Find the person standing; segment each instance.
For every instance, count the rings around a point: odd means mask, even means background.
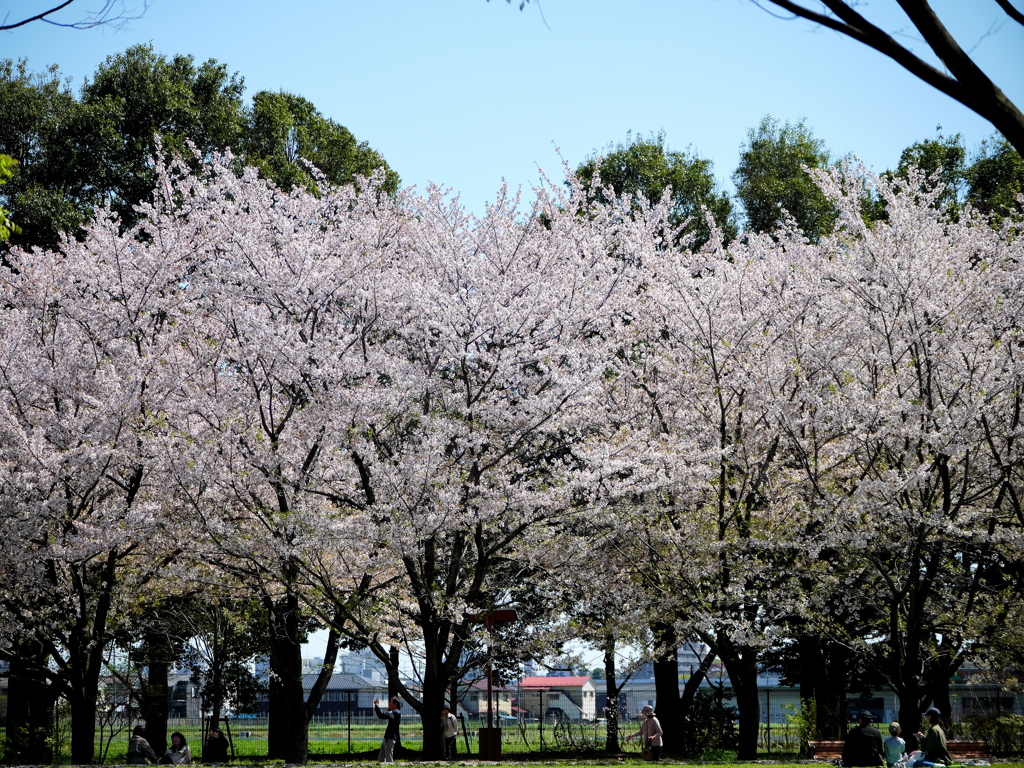
[[[442,728],[444,740],[444,758],[451,761],[457,757],[457,746],[458,725],[456,717],[446,705],[442,712]]]
[[[399,728],[401,720],[400,700],[396,696],[389,699],[387,712],[379,708],[379,699],[375,699],[373,703],[375,714],[380,719],[388,720],[379,754],[379,763],[394,763],[394,757],[395,747],[399,739]]]
[[[946,735],[941,725],[941,713],[936,707],[931,707],[923,714],[929,726],[927,734],[920,732],[916,734],[923,755],[914,761],[914,766],[924,766],[928,768],[936,766],[948,766],[951,762],[951,757],[948,751]]]
[[[157,762],[157,756],[145,736],[145,728],[140,725],[133,728],[133,734],[129,740],[129,745],[126,758],[126,762],[129,764],[145,765]]]
[[[657,762],[660,758],[663,742],[663,730],[651,704],[641,708],[641,716],[645,718],[638,731],[625,737],[627,741],[639,736],[644,750],[650,750],[650,759]]]
[[[880,732],[872,724],[873,717],[869,712],[862,710],[859,715],[859,722],[858,726],[850,730],[845,739],[842,760],[842,764],[848,768],[873,768],[884,765],[885,760],[883,742]]]

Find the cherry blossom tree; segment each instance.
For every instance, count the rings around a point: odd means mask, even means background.
[[[146,248],[118,235],[116,220],[101,211],[85,245],[66,240],[63,253],[13,251],[0,276],[2,344],[0,406],[4,530],[2,643],[27,641],[40,649],[39,670],[69,702],[72,715],[72,760],[85,764],[93,760],[96,701],[105,645],[115,627],[131,624],[136,596],[173,561],[177,546],[172,524],[164,514],[162,461],[153,441],[163,431],[162,413],[183,369],[175,364],[175,328],[167,321],[183,298],[181,262],[155,245]]]
[[[382,194],[379,175],[350,188],[283,191],[225,157],[211,158],[196,175],[181,161],[153,163],[159,184],[129,231],[102,210],[82,242],[65,241],[60,253],[15,251],[0,276],[0,476],[2,503],[0,653],[36,648],[37,666],[73,705],[73,760],[92,760],[94,711],[104,648],[115,631],[137,629],[150,607],[194,593],[197,584],[237,584],[266,611],[271,665],[271,755],[299,764],[307,759],[307,726],[332,665],[306,700],[301,679],[301,647],[310,626],[330,625],[333,650],[342,636],[367,647],[388,666],[390,683],[428,723],[438,722],[447,691],[483,659],[514,659],[520,632],[557,640],[556,624],[573,625],[567,592],[593,574],[598,555],[633,564],[632,580],[571,606],[617,639],[642,616],[667,633],[703,638],[725,663],[740,706],[740,757],[755,757],[759,722],[757,675],[765,650],[812,632],[873,658],[909,712],[924,700],[943,701],[943,681],[970,655],[993,657],[1015,637],[1022,557],[1020,417],[1021,240],[1008,221],[999,231],[967,208],[951,221],[910,176],[895,186],[852,168],[816,178],[840,213],[833,230],[810,243],[794,226],[725,243],[716,231],[696,253],[674,244],[666,199],[653,204],[548,185],[528,203],[505,192],[478,218],[438,189]],[[420,658],[422,689],[402,685],[396,653],[403,644]],[[859,211],[865,182],[886,202],[887,221],[865,224]],[[516,609],[520,624],[498,631],[489,620],[504,609]],[[424,754],[440,755],[440,730],[425,728]],[[809,601],[820,594],[839,604],[825,613]],[[844,574],[862,589],[843,592]]]
[[[638,457],[639,502],[632,526],[649,555],[643,578],[661,606],[662,624],[688,626],[713,647],[727,668],[739,709],[740,758],[755,756],[760,718],[756,686],[761,654],[788,602],[786,566],[793,556],[787,545],[799,517],[784,503],[790,481],[784,467],[785,453],[773,421],[774,391],[784,394],[792,374],[775,353],[777,339],[799,318],[804,303],[790,293],[787,278],[792,267],[769,239],[750,235],[745,244],[701,253],[668,253],[647,268],[649,277],[635,312],[639,339],[624,381],[636,389],[637,424],[647,456]]]
[[[969,210],[954,222],[931,204],[942,187],[917,195],[898,192],[884,180],[871,181],[896,214],[887,226],[868,227],[853,209],[853,173],[844,184],[840,176],[820,176],[824,190],[843,203],[843,227],[808,268],[827,299],[819,311],[828,313],[830,331],[791,349],[803,385],[799,405],[779,414],[795,458],[807,474],[807,497],[823,521],[815,547],[842,540],[854,573],[863,573],[885,598],[871,601],[880,619],[859,642],[870,644],[877,667],[900,698],[900,717],[913,720],[922,705],[932,701],[948,712],[948,680],[968,656],[994,642],[1005,629],[1008,602],[1017,601],[1024,585],[1015,574],[1021,533],[1018,494],[1019,453],[1017,446],[1021,360],[1020,242],[1006,229],[999,233]]]
[[[427,723],[439,720],[446,690],[462,674],[464,653],[496,638],[483,638],[487,615],[505,607],[526,612],[566,551],[558,548],[559,532],[595,501],[587,486],[604,471],[593,453],[603,411],[595,406],[605,387],[605,369],[616,321],[621,315],[623,262],[608,258],[608,253],[654,252],[665,209],[636,222],[624,206],[584,208],[556,190],[541,190],[534,205],[521,214],[520,200],[503,193],[479,220],[434,188],[426,196],[403,201],[408,220],[401,249],[402,321],[386,344],[396,365],[388,379],[377,378],[391,404],[354,436],[367,513],[362,520],[382,548],[381,557],[402,569],[393,589],[356,618],[357,637],[387,662],[387,642],[415,635],[423,656],[422,696],[402,692]],[[425,729],[424,753],[440,754],[439,732]]]
[[[900,212],[887,224],[865,225],[857,205],[866,174],[850,170],[818,180],[843,213],[834,233],[815,246],[791,226],[773,242],[750,235],[726,249],[714,244],[702,254],[668,253],[646,267],[636,306],[637,343],[631,347],[615,412],[632,415],[638,451],[627,473],[636,490],[622,507],[637,550],[649,553],[641,574],[674,621],[706,634],[727,667],[740,707],[740,755],[754,755],[757,735],[756,677],[760,650],[782,640],[780,625],[785,617],[817,617],[811,586],[831,579],[836,553],[863,592],[827,589],[863,622],[880,613],[888,618],[858,637],[833,635],[866,650],[884,648],[878,664],[903,702],[904,717],[929,699],[943,704],[943,684],[967,654],[1005,632],[1005,596],[1021,588],[1010,576],[1020,535],[1015,500],[1018,346],[1017,242],[1009,228],[997,233],[974,216],[952,223],[930,204],[941,189],[919,194],[923,179],[899,192],[876,181],[880,194]],[[870,596],[869,586],[877,584],[884,599]]]
[[[372,182],[360,195],[351,187],[283,192],[250,169],[239,177],[230,170],[230,156],[211,162],[204,177],[188,176],[177,162],[159,172],[165,186],[147,221],[155,237],[186,246],[192,266],[187,276],[188,292],[196,297],[196,310],[185,319],[191,329],[186,344],[192,375],[183,380],[173,419],[176,430],[166,447],[176,482],[175,495],[201,535],[192,545],[193,554],[214,563],[226,575],[245,584],[262,603],[268,620],[271,726],[268,736],[270,755],[292,762],[306,761],[308,723],[331,670],[325,667],[322,684],[306,701],[303,690],[301,655],[311,616],[304,607],[303,574],[325,557],[325,547],[341,534],[345,545],[334,556],[355,567],[356,582],[333,582],[334,590],[364,588],[371,583],[373,546],[355,526],[350,491],[360,478],[350,455],[350,432],[368,417],[359,410],[387,405],[376,379],[389,369],[372,342],[374,333],[386,333],[385,308],[394,306],[385,282],[396,254],[392,243],[401,222],[391,200],[374,194]]]

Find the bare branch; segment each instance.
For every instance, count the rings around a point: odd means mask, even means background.
[[[980,68],[960,46],[926,0],[896,0],[933,52],[948,69],[948,73],[941,71],[900,44],[889,34],[870,23],[845,0],[818,0],[834,16],[808,8],[796,0],[754,0],[756,6],[768,2],[794,15],[850,37],[888,56],[913,74],[991,122],[1018,151],[1024,153],[1024,114]],[[1018,22],[1024,17],[1008,0],[996,0],[1000,7]]]
[[[147,10],[150,0],[141,0],[141,10],[129,9],[125,7],[124,0],[103,0],[103,4],[97,11],[86,14],[85,18],[74,22],[60,22],[50,18],[54,14],[72,4],[76,0],[65,0],[53,7],[36,15],[17,21],[11,22],[9,13],[0,24],[0,30],[12,30],[36,21],[42,21],[56,26],[75,29],[86,29],[102,25],[118,25],[128,21],[140,18]]]
[[[1023,25],[1024,25],[1024,13],[1014,7],[1009,0],[995,0],[996,3],[1014,20]]]

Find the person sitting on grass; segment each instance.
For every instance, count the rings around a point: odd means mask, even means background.
[[[130,738],[126,759],[127,764],[132,764],[145,765],[157,762],[157,756],[145,736],[145,728],[140,725],[133,728],[133,734]]]
[[[874,768],[884,765],[884,755],[883,742],[880,732],[872,725],[873,717],[870,712],[863,710],[859,713],[858,726],[850,730],[845,740],[842,758],[842,764],[848,768]]]
[[[934,766],[947,766],[951,764],[951,757],[948,751],[946,736],[941,724],[941,713],[937,708],[931,707],[923,714],[929,726],[927,734],[918,731],[916,735],[921,747],[921,751],[912,753],[913,765],[928,768],[934,768]],[[912,762],[908,758],[908,763]]]
[[[884,751],[887,768],[904,768],[906,756],[905,752],[906,748],[905,740],[900,737],[901,728],[898,722],[893,722],[889,727],[890,736],[884,741]]]

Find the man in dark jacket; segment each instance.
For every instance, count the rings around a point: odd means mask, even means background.
[[[401,720],[400,702],[397,696],[390,698],[388,705],[388,711],[382,711],[379,706],[379,700],[375,699],[373,703],[375,713],[378,718],[389,720],[384,736],[379,754],[379,763],[394,763],[394,755],[395,747],[399,739],[399,728]]]
[[[861,711],[859,717],[859,724],[848,733],[845,740],[842,763],[848,768],[872,768],[885,765],[883,741],[880,732],[871,724],[873,718],[869,712]]]
[[[205,762],[212,763],[226,763],[228,760],[228,752],[229,746],[227,738],[223,733],[220,728],[214,727],[210,729],[208,739],[203,750],[203,758]]]

